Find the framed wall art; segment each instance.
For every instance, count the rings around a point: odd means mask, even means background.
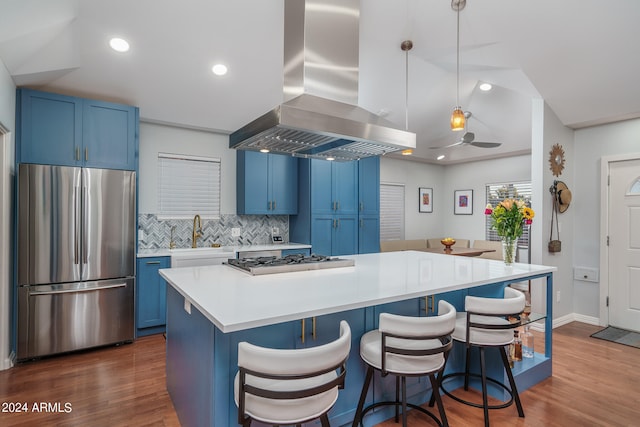
[[[433,188],[419,188],[419,213],[433,213]]]
[[[473,215],[473,190],[454,190],[454,214],[459,215]]]

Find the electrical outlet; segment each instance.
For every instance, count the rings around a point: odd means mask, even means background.
[[[140,240],[144,240],[145,238],[145,234],[143,230],[139,229],[138,232],[138,239]]]
[[[558,303],[559,302],[561,301],[561,295],[560,291],[557,291],[557,295],[556,299]]]
[[[279,233],[279,228],[277,227],[272,227],[272,234],[274,235],[278,235]]]
[[[241,229],[239,228],[232,228],[231,233],[232,237],[239,237]]]

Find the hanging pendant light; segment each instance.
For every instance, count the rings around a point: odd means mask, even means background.
[[[457,30],[456,53],[456,105],[451,116],[451,131],[457,131],[464,130],[465,126],[465,116],[460,105],[459,98],[459,66],[460,36],[460,12],[466,5],[466,0],[452,0],[451,5],[452,9],[457,12]]]
[[[405,116],[405,130],[409,131],[408,130],[409,125],[408,110],[408,84],[409,76],[408,55],[413,46],[413,42],[410,40],[404,40],[401,44],[401,48],[405,53]],[[413,155],[413,149],[406,149],[401,152],[402,156]]]

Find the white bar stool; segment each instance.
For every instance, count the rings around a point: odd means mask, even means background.
[[[312,348],[296,349],[274,349],[261,347],[245,342],[238,343],[238,361],[239,371],[235,378],[234,392],[236,405],[238,406],[238,423],[246,427],[254,420],[275,426],[282,425],[298,425],[319,417],[323,427],[329,426],[327,413],[334,405],[338,397],[338,389],[343,388],[346,372],[346,362],[351,348],[351,331],[347,321],[340,321],[340,338],[330,343]]]
[[[438,316],[428,317],[420,317],[402,316],[385,313],[379,315],[379,329],[368,332],[361,338],[360,349],[361,358],[368,366],[366,376],[352,427],[358,426],[367,412],[381,405],[394,405],[396,409],[395,417],[398,422],[398,407],[401,407],[403,426],[407,426],[407,407],[421,411],[436,421],[441,426],[449,426],[439,393],[439,383],[435,375],[444,369],[447,355],[452,345],[451,335],[455,327],[456,310],[450,303],[440,300],[438,307]],[[425,376],[429,376],[441,419],[426,409],[419,406],[407,403],[406,388],[406,376]],[[380,371],[383,377],[389,374],[396,376],[396,401],[377,402],[362,410],[372,378],[374,370]],[[402,384],[402,396],[399,395],[399,380]]]
[[[440,386],[445,394],[457,401],[474,407],[483,408],[484,414],[485,426],[489,427],[489,409],[500,409],[508,407],[515,401],[519,417],[524,417],[524,413],[515,382],[509,363],[505,349],[513,340],[513,330],[521,325],[520,316],[525,306],[525,294],[508,286],[504,290],[504,298],[490,298],[471,296],[465,296],[465,312],[458,313],[455,330],[452,335],[453,340],[466,344],[466,361],[464,373],[453,373],[445,375],[440,381]],[[445,379],[457,376],[464,376],[464,390],[468,390],[470,377],[480,377],[482,385],[482,404],[469,401],[456,396],[445,388]],[[503,365],[509,381],[510,388],[501,382],[487,377],[485,366],[485,351],[486,347],[497,347],[500,353]],[[500,404],[488,405],[487,382],[491,382],[507,391],[510,396],[509,400]],[[479,347],[481,374],[470,373],[470,356],[472,347]],[[506,318],[519,319],[515,322]],[[429,405],[433,405],[433,396]]]

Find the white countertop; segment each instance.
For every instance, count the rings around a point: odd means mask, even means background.
[[[508,280],[518,279],[556,271],[556,267],[522,264],[506,267],[502,261],[410,251],[343,256],[339,257],[355,259],[355,266],[299,272],[272,274],[253,276],[225,265],[166,269],[160,270],[160,274],[187,300],[223,332],[231,332],[315,316],[360,308]]]
[[[311,248],[311,245],[292,242],[287,243],[277,244],[236,245],[223,246],[222,250],[226,252],[234,252],[236,255],[238,252],[251,251],[281,250],[296,249],[304,249]],[[156,249],[138,249],[137,258],[152,257],[171,256],[172,250],[168,248],[160,248]],[[182,249],[189,249],[187,248],[179,248]]]

